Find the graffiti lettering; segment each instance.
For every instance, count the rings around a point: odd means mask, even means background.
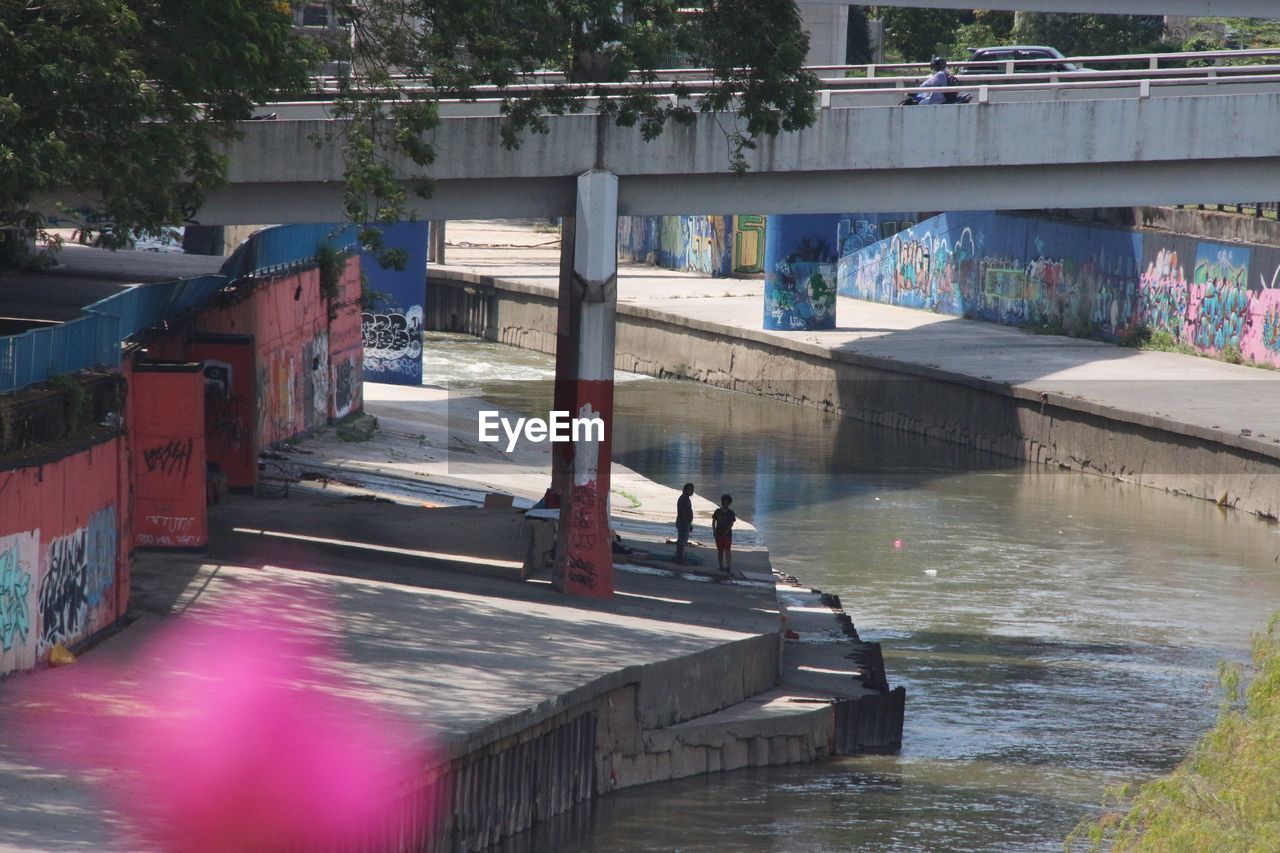
[[[148,515],[145,520],[150,524],[166,530],[170,533],[180,533],[190,530],[195,521],[194,517],[174,517],[155,515]]]
[[[581,558],[569,557],[566,562],[569,569],[568,578],[571,582],[582,585],[589,589],[594,589],[596,582],[596,573],[595,566],[587,560]]]
[[[393,312],[377,314],[367,313],[362,314],[362,336],[364,347],[365,369],[376,371],[411,371],[414,365],[422,359],[422,306],[413,306],[402,313]]]
[[[347,358],[334,365],[334,387],[335,413],[337,417],[344,417],[350,413],[358,402],[360,387],[356,360],[352,358]]]
[[[87,551],[86,532],[83,528],[70,535],[54,539],[49,546],[48,572],[40,581],[38,594],[41,631],[40,642],[42,650],[56,643],[76,637],[85,626],[88,606],[87,583]]]
[[[194,446],[194,439],[174,439],[165,444],[143,451],[144,461],[149,472],[167,475],[178,474],[185,477],[188,471]]]
[[[171,536],[167,535],[139,534],[136,538],[136,542],[139,547],[195,547],[199,545],[198,538],[190,535]]]
[[[87,542],[86,583],[88,603],[90,607],[98,607],[107,600],[107,591],[114,585],[117,559],[117,524],[115,508],[108,506],[94,513],[90,518],[86,533]]]
[[[0,650],[7,652],[12,649],[15,635],[21,645],[25,645],[30,629],[28,606],[28,595],[30,591],[31,575],[19,558],[18,544],[14,542],[0,554]]]

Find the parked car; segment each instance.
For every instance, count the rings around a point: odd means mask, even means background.
[[[1059,72],[1087,71],[1088,69],[1066,60],[1062,53],[1055,48],[1046,46],[997,46],[970,50],[972,54],[958,73],[965,74],[1004,74],[1005,68],[997,64],[973,65],[973,63],[1003,63],[1011,59],[1025,64],[1014,65],[1015,72],[1043,74]],[[1030,60],[1043,60],[1040,62],[1030,62]]]

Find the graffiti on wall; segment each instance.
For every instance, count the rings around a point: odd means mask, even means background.
[[[325,426],[328,420],[329,410],[330,379],[329,358],[329,342],[327,332],[321,331],[308,341],[304,347],[303,360],[308,369],[304,372],[304,422],[307,429],[315,429]]]
[[[0,674],[34,665],[33,628],[36,611],[36,584],[34,576],[38,558],[38,531],[29,531],[0,537]]]
[[[821,215],[772,216],[767,219],[764,300],[764,328],[776,330],[808,330],[833,328],[835,324],[838,224],[842,216]]]
[[[346,417],[359,405],[361,393],[360,380],[360,371],[356,356],[340,357],[333,365],[333,377],[335,417],[339,418]]]
[[[763,272],[765,245],[766,217],[759,215],[739,215],[734,217],[733,234],[732,269],[735,274],[755,274]]]
[[[370,290],[385,293],[385,299],[376,310],[362,313],[363,378],[369,381],[420,386],[423,380],[422,353],[423,347],[424,305],[427,282],[427,252],[428,224],[424,222],[406,222],[382,227],[384,246],[405,251],[406,261],[401,270],[383,267],[375,254],[365,252],[361,258],[361,269],[365,272]]]
[[[43,652],[56,643],[69,643],[85,635],[91,629],[90,610],[106,600],[106,592],[114,584],[116,548],[115,507],[107,507],[91,516],[89,524],[67,535],[55,538],[49,542],[44,573],[39,582],[38,607],[40,630],[39,651]]]
[[[908,214],[851,214],[839,220],[837,227],[837,251],[840,256],[851,254],[886,239],[890,238],[895,234],[912,226],[916,219]]]
[[[714,276],[729,276],[734,268],[735,233],[732,216],[662,216],[658,217],[618,217],[618,252],[621,259]]]
[[[187,474],[191,464],[194,440],[190,438],[175,439],[143,450],[143,459],[148,472],[166,475],[175,475],[181,478]]]
[[[1205,353],[1218,354],[1230,346],[1256,362],[1280,365],[1280,249],[1221,244],[1172,234],[1132,231],[987,212],[942,214],[867,246],[864,238],[846,239],[838,268],[838,290],[847,296],[1013,325],[1046,325],[1079,335],[1122,340],[1140,329],[1162,332]],[[857,234],[853,226],[840,233]]]
[[[414,306],[403,311],[390,311],[383,313],[362,313],[362,325],[365,369],[381,372],[410,371],[415,365],[420,370],[422,354],[423,310],[421,306]]]
[[[258,367],[257,402],[258,433],[263,444],[269,444],[292,436],[301,430],[300,413],[297,403],[298,393],[297,359],[294,353],[274,349],[262,359]]]
[[[86,587],[88,607],[97,608],[108,602],[107,595],[115,584],[117,553],[117,523],[115,507],[108,506],[92,514],[86,529]]]

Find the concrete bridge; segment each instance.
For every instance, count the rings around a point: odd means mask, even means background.
[[[567,594],[606,597],[614,591],[607,503],[610,481],[614,348],[617,301],[616,250],[618,214],[811,212],[1079,207],[1280,198],[1280,136],[1272,132],[1280,109],[1280,66],[1161,70],[1155,60],[1146,71],[1027,75],[989,75],[969,80],[975,104],[902,107],[897,102],[919,77],[828,81],[814,127],[759,142],[744,177],[728,173],[726,127],[733,127],[733,116],[705,114],[646,143],[634,129],[615,128],[606,116],[581,115],[548,117],[548,134],[529,136],[517,152],[501,148],[497,102],[448,104],[433,138],[438,154],[435,197],[415,203],[417,215],[433,219],[563,216],[554,410],[607,423],[604,441],[577,441],[553,455],[552,488],[562,499],[554,583]],[[230,148],[229,186],[212,196],[196,217],[206,223],[338,221],[340,217],[344,162],[336,141],[316,142],[339,125],[324,117],[325,103],[269,105],[276,120],[246,122],[242,139]],[[407,179],[415,170],[401,160],[394,164]]]
[[[817,122],[805,130],[763,140],[748,154],[749,174],[730,175],[725,129],[735,126],[732,115],[701,114],[690,127],[672,126],[652,143],[598,115],[548,116],[549,133],[527,135],[518,151],[502,149],[497,99],[444,104],[434,139],[439,158],[430,173],[439,183],[435,197],[412,205],[421,218],[440,219],[571,215],[576,176],[593,169],[618,175],[619,214],[830,212],[844,210],[1011,209],[1217,202],[1280,198],[1280,137],[1273,128],[1280,111],[1280,64],[1250,66],[965,76],[974,104],[902,108],[897,103],[919,76],[824,80]],[[230,148],[229,186],[213,194],[194,218],[204,225],[259,221],[310,222],[340,220],[344,164],[339,144],[332,140],[317,145],[314,140],[339,131],[322,101],[264,106],[277,120],[245,122],[242,139]],[[409,163],[396,162],[406,178],[417,172]]]

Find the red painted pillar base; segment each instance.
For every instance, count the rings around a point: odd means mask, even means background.
[[[613,407],[613,382],[580,380],[576,384],[578,406],[573,417],[586,420],[599,418],[603,423],[602,441],[582,441],[576,444],[569,498],[561,512],[563,563],[557,561],[552,584],[567,595],[602,598],[610,598],[614,590],[612,536],[609,526],[608,497],[610,490],[611,431]]]
[[[608,514],[611,457],[610,443],[613,407],[614,346],[617,300],[616,272],[617,208],[617,177],[595,169],[578,177],[576,210],[572,232],[572,270],[567,249],[563,254],[557,360],[557,406],[564,405],[574,422],[575,433],[558,475],[569,477],[561,508],[558,547],[553,573],[553,586],[568,595],[609,599],[613,593],[612,537]]]

